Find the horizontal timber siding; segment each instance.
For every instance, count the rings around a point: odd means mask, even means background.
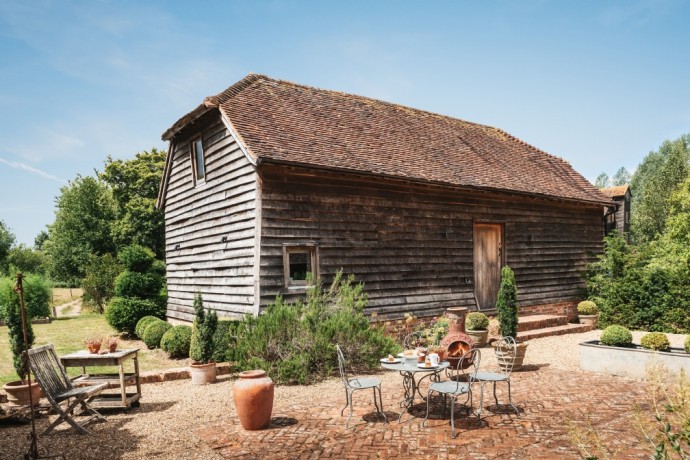
[[[167,317],[190,322],[193,318],[193,299],[196,291],[202,292],[205,307],[215,309],[220,316],[236,317],[248,313],[254,313],[254,278],[256,210],[257,189],[255,168],[249,162],[216,112],[207,116],[174,138],[170,174],[165,200],[167,280],[168,286],[168,300]],[[190,140],[202,135],[205,158],[206,182],[194,187],[190,154]]]
[[[475,222],[504,223],[506,262],[515,270],[520,304],[525,305],[555,304],[578,298],[584,286],[582,276],[584,269],[602,249],[602,207],[595,205],[582,205],[507,194],[464,191],[444,187],[411,185],[398,181],[288,167],[263,165],[261,170],[262,186],[260,278],[260,304],[265,307],[279,295],[294,301],[300,293],[284,289],[283,244],[316,243],[319,249],[319,271],[326,284],[340,268],[364,283],[369,299],[368,313],[376,313],[379,319],[397,318],[408,312],[420,316],[437,315],[450,306],[475,307],[473,287],[473,226]]]

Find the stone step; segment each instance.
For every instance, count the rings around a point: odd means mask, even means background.
[[[568,324],[568,320],[566,316],[552,315],[543,315],[532,315],[519,317],[518,322],[518,332],[520,332],[532,330],[559,326]]]
[[[593,329],[593,326],[580,324],[567,324],[563,325],[560,325],[529,330],[523,332],[519,332],[517,339],[520,341],[526,341],[532,339],[551,336],[562,335],[573,333],[587,332]]]

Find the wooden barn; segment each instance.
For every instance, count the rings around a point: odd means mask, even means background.
[[[515,270],[522,313],[575,314],[574,305],[582,294],[584,269],[602,249],[603,209],[612,202],[563,160],[531,146],[499,129],[365,97],[319,89],[251,74],[218,95],[209,97],[162,134],[170,144],[158,204],[165,214],[169,320],[191,321],[193,293],[202,291],[206,304],[224,316],[256,315],[278,295],[290,300],[305,293],[307,271],[318,275],[326,284],[339,269],[363,282],[369,297],[369,311],[379,319],[398,318],[409,312],[419,317],[437,315],[451,305],[493,312],[503,264]]]

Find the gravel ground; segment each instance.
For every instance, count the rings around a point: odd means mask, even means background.
[[[225,422],[236,417],[232,400],[232,387],[234,376],[221,376],[217,384],[208,386],[194,386],[187,380],[143,385],[143,395],[141,407],[128,412],[103,412],[109,422],[92,425],[93,434],[89,436],[78,436],[64,424],[53,434],[39,438],[39,445],[45,449],[44,454],[53,455],[63,454],[67,459],[173,459],[215,459],[220,457],[195,437],[194,430],[201,426]],[[525,365],[539,367],[547,366],[579,372],[579,355],[577,343],[599,338],[600,330],[583,333],[530,340]],[[281,414],[281,409],[296,401],[308,401],[317,395],[330,394],[341,396],[342,390],[341,382],[335,378],[316,385],[306,386],[276,386],[274,415]],[[20,459],[27,450],[30,425],[0,424],[0,459]],[[380,373],[384,388],[394,388],[400,385],[398,373]],[[491,348],[483,348],[483,368],[496,365]],[[669,335],[672,346],[683,346],[684,335]],[[39,434],[47,427],[48,421],[45,416],[36,420]],[[643,333],[634,333],[634,341],[638,343]]]

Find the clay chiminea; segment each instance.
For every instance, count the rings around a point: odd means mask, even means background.
[[[441,346],[447,350],[446,359],[450,364],[452,368],[456,368],[461,357],[474,346],[474,340],[465,333],[465,318],[469,308],[461,307],[452,307],[447,309],[445,315],[449,322],[449,332],[441,341]],[[472,362],[463,362],[461,366],[464,369],[472,365]]]

